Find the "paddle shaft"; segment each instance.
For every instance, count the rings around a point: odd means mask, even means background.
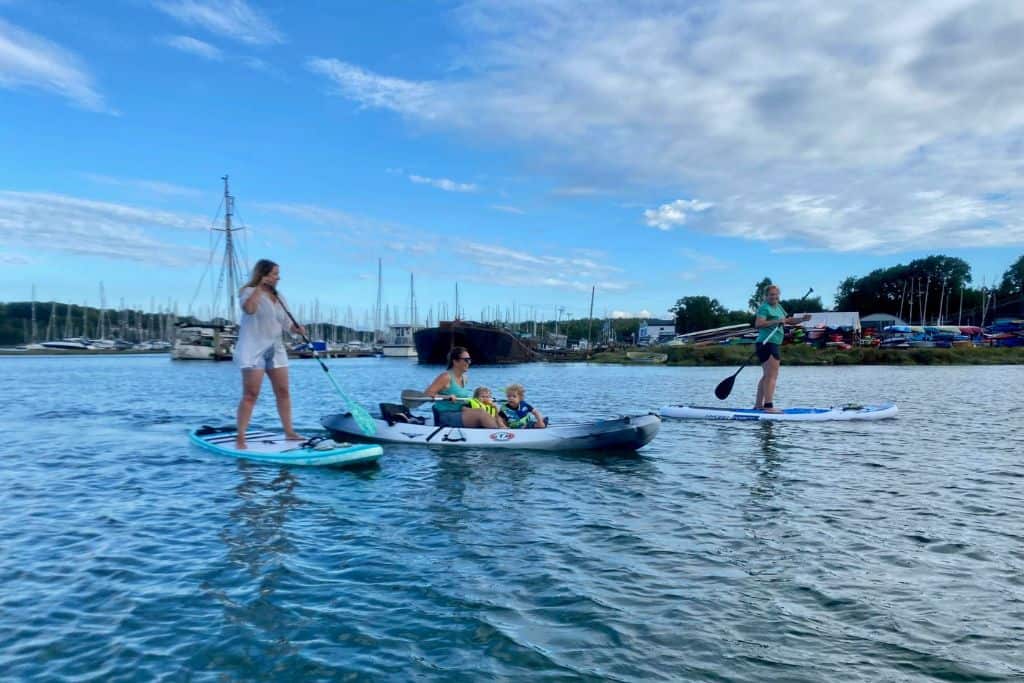
[[[337,383],[326,364],[322,360],[309,337],[303,332],[298,333],[309,346],[313,355],[336,391],[344,401],[353,417],[365,434],[372,435],[375,431],[372,419],[362,407],[350,400]],[[298,323],[274,288],[270,287],[280,305],[296,328],[302,329],[302,326]]]

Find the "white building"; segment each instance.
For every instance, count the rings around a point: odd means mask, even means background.
[[[640,324],[637,337],[637,346],[644,346],[659,343],[659,339],[665,337],[664,341],[671,340],[675,335],[675,320],[665,320],[651,319],[649,320],[643,320]]]

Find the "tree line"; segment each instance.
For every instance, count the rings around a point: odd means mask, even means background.
[[[933,255],[907,263],[874,270],[862,277],[850,276],[841,281],[836,292],[834,310],[859,312],[863,316],[875,313],[889,313],[910,323],[979,325],[990,323],[998,317],[1024,316],[1024,255],[1008,267],[999,283],[979,288],[971,287],[972,278],[969,265],[963,259],[941,255]],[[766,277],[756,283],[746,310],[729,310],[716,299],[702,295],[681,297],[669,311],[674,316],[676,333],[685,333],[736,324],[749,323],[763,298],[765,289],[773,281]],[[809,297],[805,299],[786,299],[779,302],[788,313],[824,311],[820,297]]]

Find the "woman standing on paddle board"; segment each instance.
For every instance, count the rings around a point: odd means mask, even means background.
[[[773,284],[768,286],[765,291],[765,300],[757,310],[754,326],[759,330],[755,346],[755,351],[762,366],[763,374],[758,384],[754,409],[770,412],[780,412],[772,405],[781,361],[780,348],[784,338],[783,324],[796,324],[810,319],[810,315],[787,317],[786,311],[779,305],[780,293],[779,287]]]
[[[239,298],[242,310],[238,339],[233,356],[242,373],[242,396],[237,409],[236,449],[246,449],[245,436],[256,401],[259,395],[264,374],[269,376],[286,438],[299,441],[305,438],[294,431],[288,377],[288,360],[282,337],[284,330],[305,334],[304,328],[290,321],[276,287],[280,277],[279,265],[264,258],[255,264],[250,280],[240,291]]]
[[[466,386],[468,381],[467,372],[472,360],[471,356],[466,348],[457,345],[448,353],[448,366],[446,371],[439,374],[424,392],[428,395],[448,399],[434,403],[435,414],[438,419],[438,426],[497,429],[499,426],[494,416],[481,409],[468,408],[468,400],[474,395]]]

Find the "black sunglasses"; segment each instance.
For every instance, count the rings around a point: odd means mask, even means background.
[[[471,357],[459,357],[458,360],[460,360],[468,362],[472,362],[472,361]]]

